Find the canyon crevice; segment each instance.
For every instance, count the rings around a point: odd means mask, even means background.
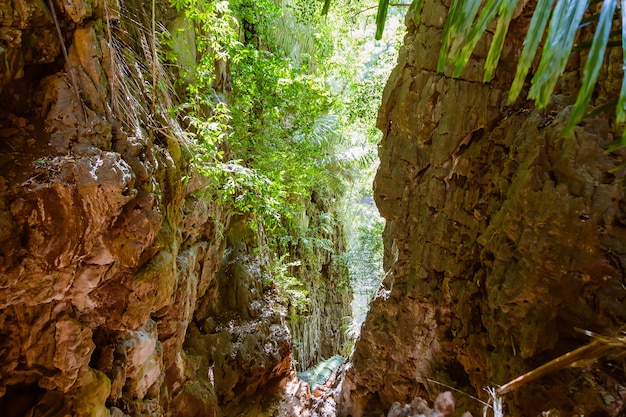
[[[341,223],[332,216],[338,199],[323,187],[307,196],[294,224],[311,234],[270,254],[265,226],[221,203],[192,163],[193,147],[183,125],[168,112],[178,98],[174,77],[156,55],[155,25],[186,29],[169,46],[185,50],[178,63],[187,68],[196,62],[193,32],[168,5],[120,0],[17,0],[0,4],[0,386],[0,414],[10,417],[116,416],[377,416],[419,410],[432,411],[420,397],[435,401],[435,411],[452,415],[447,385],[469,395],[454,394],[458,414],[468,410],[480,416],[482,405],[469,396],[488,401],[484,387],[498,386],[590,341],[579,329],[616,337],[626,321],[626,222],[622,164],[624,151],[607,154],[602,148],[616,133],[614,116],[600,112],[585,119],[571,137],[562,137],[579,87],[584,52],[575,52],[547,108],[539,110],[526,101],[505,105],[533,2],[523,2],[514,18],[494,81],[481,82],[491,34],[483,38],[459,79],[435,70],[449,0],[426,0],[418,23],[407,17],[408,32],[396,66],[385,89],[377,126],[383,132],[374,194],[385,223],[385,275],[348,361],[315,401],[294,375],[325,358],[344,353],[348,342],[342,327],[350,311],[349,278],[339,255],[346,249]],[[610,356],[585,369],[563,369],[538,379],[504,398],[509,415],[534,416],[552,409],[565,415],[620,416],[626,403],[622,362]],[[281,292],[270,264],[283,256],[288,267],[280,273],[299,277],[311,301],[306,307],[293,305]],[[595,100],[600,105],[620,92],[622,56],[615,48],[609,52]],[[228,77],[221,80],[225,99]]]

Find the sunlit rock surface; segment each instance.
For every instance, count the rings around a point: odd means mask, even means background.
[[[393,402],[408,403],[417,396],[434,398],[447,384],[487,400],[483,387],[500,385],[590,340],[576,331],[576,327],[612,336],[626,320],[624,273],[626,261],[623,171],[608,172],[620,163],[622,158],[606,155],[599,146],[613,139],[614,125],[605,113],[586,119],[571,138],[561,138],[575,97],[580,63],[576,54],[548,107],[541,111],[522,101],[509,107],[504,104],[530,14],[523,10],[513,22],[494,81],[482,84],[482,67],[488,48],[483,39],[459,80],[435,72],[441,30],[446,12],[444,1],[426,1],[419,28],[408,18],[408,33],[396,67],[386,88],[377,126],[385,133],[380,150],[381,163],[375,182],[375,198],[382,215],[387,219],[385,238],[387,275],[368,315],[343,381],[340,403],[342,411],[356,417],[388,411]],[[584,379],[581,370],[563,370],[524,387],[505,399],[511,415],[536,415],[553,408],[568,414],[620,413],[606,395],[618,398],[623,390],[623,372],[599,365]],[[614,71],[604,71],[597,104],[604,104],[617,94]],[[480,411],[481,405],[465,396],[457,396],[457,409]]]
[[[154,58],[145,43],[151,37],[150,13],[139,1],[54,1],[54,13],[44,0],[18,0],[0,4],[0,291],[0,416],[97,416],[191,416],[256,415],[275,412],[296,416],[309,406],[307,390],[293,376],[291,335],[286,325],[287,306],[272,287],[263,282],[262,270],[268,261],[257,248],[267,243],[262,235],[248,228],[245,218],[234,218],[225,208],[201,197],[207,181],[190,172],[181,128],[153,103],[151,72],[144,66]],[[157,19],[173,14],[158,2]],[[55,16],[63,37],[58,37]]]

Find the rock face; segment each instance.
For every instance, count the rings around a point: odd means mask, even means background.
[[[530,102],[504,106],[530,13],[524,8],[513,22],[496,77],[491,83],[482,84],[482,68],[489,44],[482,42],[459,80],[435,72],[441,31],[446,17],[446,2],[435,0],[426,1],[419,26],[408,20],[408,33],[397,64],[386,87],[377,125],[385,133],[380,150],[381,164],[375,182],[375,200],[388,225],[384,233],[388,274],[370,310],[343,381],[341,411],[356,417],[387,411],[394,402],[409,403],[414,398],[446,390],[435,382],[454,386],[486,400],[483,387],[500,385],[590,340],[574,329],[584,329],[613,336],[626,319],[624,272],[626,264],[623,170],[609,173],[622,159],[604,154],[600,145],[612,139],[615,129],[611,117],[603,114],[585,120],[570,139],[561,137],[578,87],[580,56],[574,56],[547,110],[535,110]],[[569,414],[619,413],[623,374],[597,364],[584,379],[580,370],[562,370],[521,388],[504,400],[511,415],[536,415],[553,408]],[[617,56],[611,56],[599,89],[598,104],[616,96]],[[458,410],[478,410],[483,406],[456,394]]]
[[[291,372],[291,339],[284,322],[284,315],[276,308],[281,306],[275,293],[264,290],[261,272],[262,265],[258,257],[252,255],[252,250],[258,246],[258,236],[246,227],[244,219],[237,219],[229,229],[226,238],[226,250],[217,276],[206,270],[213,277],[193,302],[194,310],[186,332],[183,349],[170,349],[171,353],[178,356],[173,362],[186,365],[182,368],[177,365],[175,384],[181,384],[178,394],[172,396],[172,409],[183,415],[217,415],[241,405],[243,399],[259,394],[271,380],[286,378]],[[189,266],[198,265],[195,257],[184,263]],[[190,276],[203,276],[205,271],[195,270]],[[186,285],[178,290],[184,295],[189,291]],[[176,304],[171,305],[172,310],[176,310]]]
[[[351,315],[352,292],[349,286],[349,277],[346,265],[340,261],[340,255],[345,252],[345,243],[342,226],[334,216],[333,197],[327,192],[316,191],[312,195],[311,201],[305,205],[305,212],[301,217],[301,226],[309,231],[305,243],[302,238],[295,247],[291,248],[290,259],[301,259],[306,261],[293,271],[302,282],[310,300],[306,313],[298,314],[292,309],[288,322],[294,345],[294,356],[298,371],[303,371],[324,360],[338,354],[344,354],[344,345],[349,341],[343,328],[345,319]]]
[[[229,210],[202,196],[206,183],[191,172],[179,125],[166,114],[170,102],[167,73],[152,55],[151,10],[140,1],[53,1],[54,11],[42,0],[18,0],[0,5],[0,198],[0,415],[9,416],[235,415],[253,404],[258,413],[270,408],[273,395],[285,387],[285,381],[292,373],[291,337],[285,324],[286,308],[272,287],[264,284],[262,273],[268,260],[255,249],[267,244],[264,236],[249,229],[245,218],[233,217]],[[170,11],[157,9],[158,20]],[[154,85],[167,87],[153,91]]]

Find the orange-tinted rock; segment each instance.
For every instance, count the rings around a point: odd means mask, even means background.
[[[272,289],[264,286],[261,271],[267,260],[254,249],[267,244],[242,221],[233,221],[229,210],[205,197],[208,180],[191,171],[181,127],[169,117],[163,103],[153,103],[145,85],[151,75],[144,64],[152,58],[135,31],[150,25],[138,2],[54,0],[70,63],[61,55],[59,39],[45,1],[7,2],[0,5],[0,88],[2,95],[0,122],[0,414],[65,416],[212,415],[236,414],[247,402],[258,404],[266,391],[274,397],[292,376],[291,337],[285,323],[284,305]],[[269,395],[260,410],[272,406]]]

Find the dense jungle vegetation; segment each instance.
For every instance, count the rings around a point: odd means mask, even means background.
[[[177,33],[163,32],[162,42],[169,52],[164,59],[180,67],[186,98],[174,114],[192,128],[193,160],[198,170],[213,179],[207,195],[233,207],[237,213],[248,216],[250,223],[267,235],[279,286],[286,298],[301,309],[306,309],[306,297],[289,270],[302,260],[289,258],[289,246],[299,243],[332,250],[322,230],[302,227],[297,220],[304,200],[317,197],[331,200],[336,210],[323,214],[329,218],[340,215],[348,231],[350,251],[339,258],[350,267],[356,299],[356,323],[347,326],[355,331],[382,276],[382,223],[373,204],[370,192],[380,134],[374,127],[382,89],[395,60],[406,13],[416,21],[422,11],[422,0],[410,4],[369,1],[308,2],[300,0],[216,1],[171,0],[193,25],[198,39],[192,65],[181,60],[181,43]],[[605,52],[622,32],[613,29],[617,1],[606,1],[601,4],[544,0],[537,3],[509,96],[510,104],[518,99],[541,42],[545,38],[528,97],[544,108],[573,49],[589,49],[581,88],[566,135],[586,116]],[[497,20],[485,66],[485,82],[493,77],[510,23],[518,6],[517,2],[490,0],[481,8],[481,1],[453,1],[448,14],[437,70],[458,77],[481,38]],[[596,105],[597,112],[616,105],[617,123],[624,122],[623,92],[615,101]],[[597,24],[589,39],[576,44],[577,28]],[[608,145],[610,151],[623,145],[623,137]]]
[[[393,7],[384,39],[374,40],[377,6],[375,1],[339,1],[329,8],[322,3],[299,0],[209,1],[171,0],[172,5],[184,13],[196,33],[196,51],[185,51],[184,27],[163,34],[161,42],[168,52],[163,59],[179,68],[184,104],[170,111],[189,127],[193,162],[198,171],[212,178],[206,198],[216,198],[247,218],[252,226],[267,236],[277,286],[291,303],[306,310],[306,295],[290,271],[303,260],[289,257],[289,248],[301,242],[308,246],[333,250],[321,228],[303,228],[298,220],[304,201],[315,197],[327,200],[333,209],[321,215],[329,219],[339,216],[346,227],[350,250],[345,254],[336,254],[338,259],[349,267],[356,294],[357,323],[346,321],[346,330],[354,333],[364,318],[364,311],[382,276],[382,222],[371,198],[371,182],[375,171],[376,147],[381,135],[374,126],[384,84],[394,64],[404,27],[402,19],[407,7]]]

